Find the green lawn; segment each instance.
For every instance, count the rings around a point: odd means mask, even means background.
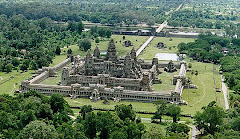
[[[197,70],[199,74],[196,77],[195,75],[191,76],[190,72],[187,73],[187,77],[192,78],[193,85],[194,84],[198,86],[198,89],[184,89],[183,96],[183,98],[181,98],[189,103],[189,105],[181,106],[182,110],[184,114],[189,114],[193,115],[197,112],[195,111],[200,111],[202,107],[208,105],[209,102],[216,100],[214,80],[213,77],[213,64],[209,63],[192,62],[193,67],[192,68],[193,70]],[[224,107],[224,99],[223,94],[222,92],[218,92],[217,95],[217,104],[222,107]],[[218,72],[218,66],[215,65],[217,71],[215,72],[216,82],[216,88],[222,89],[221,88],[221,81],[220,76]]]
[[[186,43],[195,41],[194,40],[193,38],[172,38],[171,37],[172,41],[170,41],[170,38],[166,37],[155,37],[145,50],[143,50],[142,54],[140,54],[138,58],[142,58],[146,60],[152,60],[153,56],[154,58],[156,54],[161,52],[162,53],[177,53],[178,49],[177,48],[178,44],[182,43],[182,42]],[[163,42],[165,44],[167,48],[159,49],[155,47],[159,42]]]
[[[144,124],[147,132],[149,132],[151,128],[157,128],[158,130],[158,132],[159,130],[164,137],[166,134],[166,129],[168,125],[166,122],[166,124],[162,124],[148,123],[144,123],[144,121],[142,121]]]
[[[65,99],[69,104],[71,106],[75,106],[92,105],[94,107],[99,108],[114,109],[114,106],[118,104],[125,104],[127,105],[132,104],[134,109],[135,110],[140,111],[144,111],[155,112],[156,110],[156,106],[154,104],[150,103],[131,102],[126,101],[122,101],[119,103],[115,103],[114,101],[110,100],[110,104],[109,105],[103,104],[103,100],[98,101],[96,102],[92,102],[88,99],[80,98],[74,99],[68,98],[70,97],[65,97]]]
[[[57,85],[61,80],[62,75],[61,77],[62,71],[60,71],[59,70],[58,75],[57,77],[50,77],[41,82],[41,84],[55,85]]]
[[[165,72],[163,68],[162,68],[159,70],[163,73],[161,74],[159,74],[158,78],[162,80],[162,84],[153,84],[153,87],[156,92],[162,92],[160,91],[168,92],[172,92],[170,91],[175,89],[175,85],[172,84],[172,80],[174,75],[177,75],[179,71],[171,73],[169,73]]]
[[[17,70],[13,70],[13,71],[9,73],[1,72],[0,73],[0,78],[3,80],[0,80],[1,85],[0,86],[1,89],[0,94],[6,94],[13,95],[14,91],[17,89],[19,89],[19,86],[21,82],[22,81],[26,79],[27,79],[33,75],[34,71],[29,70],[29,71],[21,73],[16,71]],[[12,76],[13,78],[10,77]],[[10,80],[8,81],[6,80]],[[5,82],[5,81],[7,81],[7,82]]]
[[[71,106],[78,106],[80,107],[84,105],[91,105],[95,108],[101,108],[110,109],[114,109],[115,106],[121,104],[129,105],[130,104],[132,105],[134,110],[137,111],[144,111],[155,112],[156,110],[156,105],[152,104],[153,103],[148,103],[134,102],[122,101],[118,103],[114,102],[115,101],[110,100],[110,104],[109,105],[103,104],[103,100],[98,101],[96,102],[92,102],[88,99],[82,98],[72,99],[68,97],[65,97],[65,99],[69,104]],[[139,116],[142,118],[150,118],[154,115],[150,114],[137,114],[137,118]],[[180,120],[184,121],[188,121],[187,120],[192,122],[192,119],[185,117],[180,117]],[[163,119],[166,120],[172,120],[172,117],[167,116],[163,116]],[[79,113],[79,109],[73,109],[75,114],[75,118],[78,114],[76,113]],[[147,122],[149,121],[144,121]]]

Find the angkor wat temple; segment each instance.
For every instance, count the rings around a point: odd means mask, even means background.
[[[158,59],[154,58],[153,57],[152,62],[145,62],[141,59],[137,59],[134,47],[129,54],[128,52],[125,57],[119,57],[116,50],[116,47],[113,40],[110,40],[108,47],[106,56],[101,56],[98,47],[96,47],[92,55],[89,50],[84,58],[79,56],[72,56],[54,67],[50,67],[39,70],[38,75],[32,79],[23,81],[21,85],[21,91],[25,92],[32,89],[45,94],[60,93],[74,98],[79,97],[89,98],[94,101],[105,98],[120,101],[118,100],[123,100],[147,102],[153,102],[162,99],[169,102],[181,103],[181,97],[186,75],[186,68],[184,63],[178,65],[181,75],[174,77],[174,84],[176,84],[176,89],[170,92],[155,92],[153,88],[153,84],[160,84],[161,80],[158,77],[160,67],[169,66],[167,65],[162,65],[158,63]],[[51,85],[41,84],[42,81],[49,77],[58,75],[55,73],[62,70],[61,85]]]

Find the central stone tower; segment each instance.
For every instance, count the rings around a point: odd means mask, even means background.
[[[118,58],[116,50],[116,47],[113,39],[111,39],[109,43],[107,51],[106,60],[113,61],[117,61]]]

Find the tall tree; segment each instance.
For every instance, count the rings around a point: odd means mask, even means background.
[[[83,48],[84,51],[86,51],[91,48],[91,41],[88,39],[82,39],[84,40],[80,40],[78,46],[79,44],[79,49]]]
[[[223,108],[217,106],[215,101],[212,102],[210,102],[208,106],[202,108],[203,112],[199,112],[199,110],[194,117],[194,121],[196,126],[198,130],[202,130],[203,129],[205,133],[209,133],[213,135],[215,135],[213,134],[219,130],[219,126],[222,125],[224,116],[225,116],[225,112],[224,112]]]
[[[77,31],[80,35],[84,29],[84,26],[82,22],[80,20],[77,24]]]
[[[59,46],[57,46],[56,49],[55,53],[58,55],[62,54],[61,53],[61,50]]]
[[[93,112],[89,112],[88,114],[87,112],[86,118],[83,123],[83,124],[85,128],[84,127],[85,133],[85,134],[88,138],[92,139],[96,137],[97,130],[96,129],[96,116]]]
[[[24,128],[21,133],[20,136],[20,138],[24,139],[29,138],[40,138],[44,139],[45,138],[50,138],[48,139],[52,138],[52,139],[54,138],[58,138],[58,132],[57,134],[56,130],[53,125],[48,125],[45,123],[41,121],[36,120],[31,122],[25,127]]]
[[[63,97],[62,95],[58,94],[53,94],[50,99],[50,101],[51,109],[52,109],[54,113],[59,112],[65,111],[64,110],[64,106],[66,102]]]
[[[180,117],[181,109],[180,107],[174,104],[170,104],[172,105],[169,105],[167,109],[168,109],[168,112],[173,119],[173,122],[176,123],[178,118]]]
[[[98,112],[97,115],[97,130],[100,131],[100,136],[99,134],[100,139],[108,139],[110,138],[110,134],[114,127],[114,122],[112,116],[113,115],[109,112]]]
[[[129,105],[119,104],[121,105],[116,105],[115,107],[115,111],[117,115],[118,115],[120,119],[124,121],[127,117],[128,118],[132,120],[133,121],[134,121],[136,116],[135,111],[131,108],[133,107]]]
[[[6,65],[6,72],[8,73],[12,71],[12,69],[13,65],[9,63],[9,64]]]
[[[111,29],[107,28],[105,32],[107,38],[110,38],[112,34]]]
[[[166,115],[166,110],[167,106],[165,101],[161,100],[156,103],[154,104],[157,104],[157,110],[152,118],[153,119],[159,119],[161,124],[162,117],[165,113]]]
[[[84,121],[85,119],[86,114],[93,111],[93,109],[91,105],[85,105],[80,108],[80,110],[79,114],[80,112],[83,118]]]

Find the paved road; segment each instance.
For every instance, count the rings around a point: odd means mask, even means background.
[[[192,139],[196,139],[197,134],[198,136],[197,128],[195,126],[189,125],[188,125],[191,129],[192,127]]]
[[[160,33],[158,32],[162,31],[162,29],[166,27],[168,22],[166,21],[164,21],[159,27],[156,31],[156,33]]]
[[[149,43],[153,40],[154,36],[150,36],[148,40],[137,50],[136,55],[136,56],[140,56],[138,55],[146,48]]]
[[[224,84],[224,79],[222,75],[221,76],[222,86],[223,96],[224,94],[225,106],[226,110],[230,109],[229,108],[229,106],[227,94],[227,87],[225,83]]]
[[[175,12],[179,10],[183,5],[184,4],[180,4],[176,10],[175,8]]]
[[[137,56],[141,55],[140,54],[148,45],[154,38],[156,36],[150,36],[148,40],[137,50],[136,55]],[[167,21],[164,22],[160,25],[156,31],[156,33],[159,33],[161,31],[163,31],[161,30],[167,26]]]

